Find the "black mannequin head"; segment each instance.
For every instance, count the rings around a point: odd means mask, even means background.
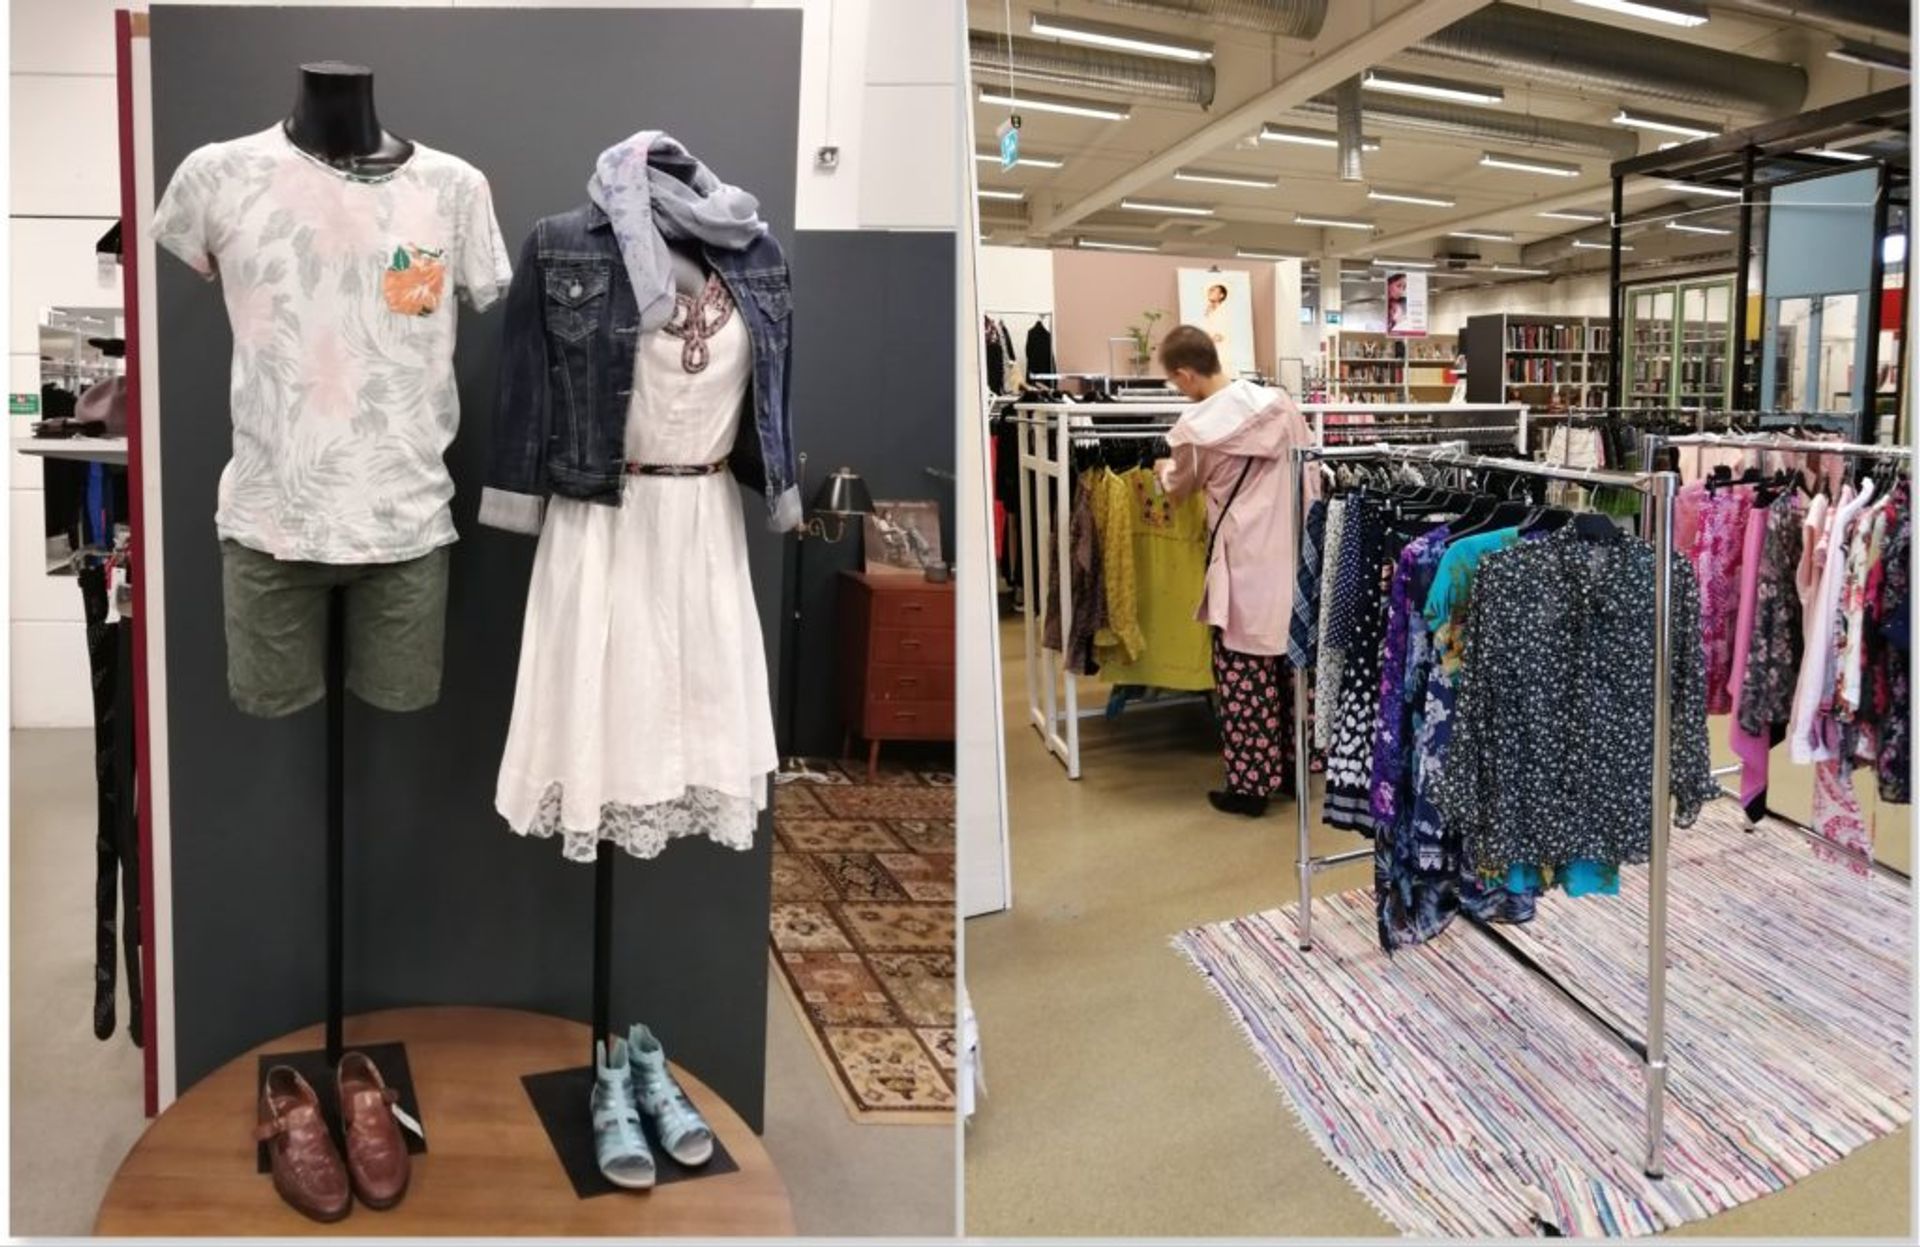
[[[377,174],[394,170],[412,156],[413,144],[386,132],[381,126],[373,103],[373,74],[368,67],[328,61],[301,65],[295,105],[283,126],[289,138],[298,147],[317,158],[348,171]]]

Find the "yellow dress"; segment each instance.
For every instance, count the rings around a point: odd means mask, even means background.
[[[1109,629],[1095,640],[1103,678],[1108,682],[1197,692],[1212,689],[1211,639],[1207,627],[1194,616],[1204,589],[1206,550],[1206,501],[1196,493],[1176,506],[1160,488],[1149,468],[1136,468],[1123,474],[1108,472],[1095,483],[1103,522],[1101,533]]]

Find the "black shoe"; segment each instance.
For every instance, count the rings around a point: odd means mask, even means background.
[[[1213,808],[1222,812],[1252,817],[1259,817],[1265,814],[1268,804],[1268,798],[1249,794],[1241,794],[1223,790],[1213,790],[1208,793],[1208,799]]]

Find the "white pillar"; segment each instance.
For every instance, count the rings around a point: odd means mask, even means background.
[[[1311,353],[1303,344],[1299,312],[1301,305],[1301,261],[1289,259],[1275,262],[1275,363],[1274,380],[1296,395],[1300,393],[1303,379],[1304,355]],[[1316,335],[1312,340],[1316,348],[1318,339]]]

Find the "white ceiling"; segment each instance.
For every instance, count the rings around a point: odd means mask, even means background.
[[[1473,0],[1339,0],[1313,43],[1230,27],[1169,20],[1156,13],[1081,0],[1012,0],[1013,34],[1031,39],[1029,14],[1042,11],[1213,41],[1216,90],[1211,108],[1132,98],[1130,119],[1113,123],[1023,110],[1022,151],[1065,158],[1059,170],[976,163],[980,186],[1024,191],[1025,203],[981,202],[983,229],[991,242],[1070,246],[1075,236],[1158,239],[1164,251],[1228,256],[1237,248],[1270,248],[1320,255],[1411,257],[1475,253],[1488,262],[1528,263],[1562,272],[1605,267],[1607,253],[1567,249],[1573,235],[1605,239],[1605,228],[1538,217],[1548,207],[1605,211],[1610,191],[1608,158],[1538,147],[1399,130],[1384,118],[1367,117],[1363,129],[1382,146],[1365,154],[1363,182],[1340,182],[1333,149],[1255,142],[1256,124],[1223,126],[1223,119],[1288,83],[1338,81],[1373,65],[1457,79],[1495,82],[1506,90],[1502,111],[1608,126],[1623,103],[1732,130],[1768,119],[1759,113],[1717,112],[1616,95],[1590,96],[1399,51],[1422,34],[1382,39],[1383,31],[1419,30],[1423,16],[1441,15],[1440,26],[1480,6]],[[1807,109],[1906,84],[1906,75],[1845,64],[1826,57],[1835,34],[1714,5],[1710,22],[1690,29],[1646,22],[1561,0],[1518,0],[1522,4],[1662,38],[1803,66],[1808,73]],[[1113,184],[1155,162],[1278,177],[1277,189],[1251,189],[1158,178],[1139,186]],[[1685,235],[1655,227],[1635,239],[1635,261],[1727,248],[1725,237]],[[1581,166],[1580,177],[1567,179],[1480,167],[1480,155],[1491,148]],[[1117,209],[1121,189],[1133,197],[1213,207],[1212,218],[1172,217]],[[1457,200],[1452,209],[1371,201],[1367,187],[1431,193]],[[1005,33],[1007,0],[968,0],[972,30]],[[1294,225],[1296,212],[1372,221],[1373,234]],[[1630,214],[1681,202],[1654,184],[1631,184]],[[1332,132],[1332,118],[1256,108],[1250,116]],[[985,148],[1008,110],[975,101],[975,127]],[[1463,227],[1513,233],[1513,243],[1449,239],[1445,232]],[[1124,95],[1027,82],[1026,90],[1115,101]],[[1730,224],[1733,210],[1719,207],[1693,219],[1709,224]],[[1674,137],[1634,131],[1643,153]],[[1003,78],[982,73],[976,81],[999,84]]]

